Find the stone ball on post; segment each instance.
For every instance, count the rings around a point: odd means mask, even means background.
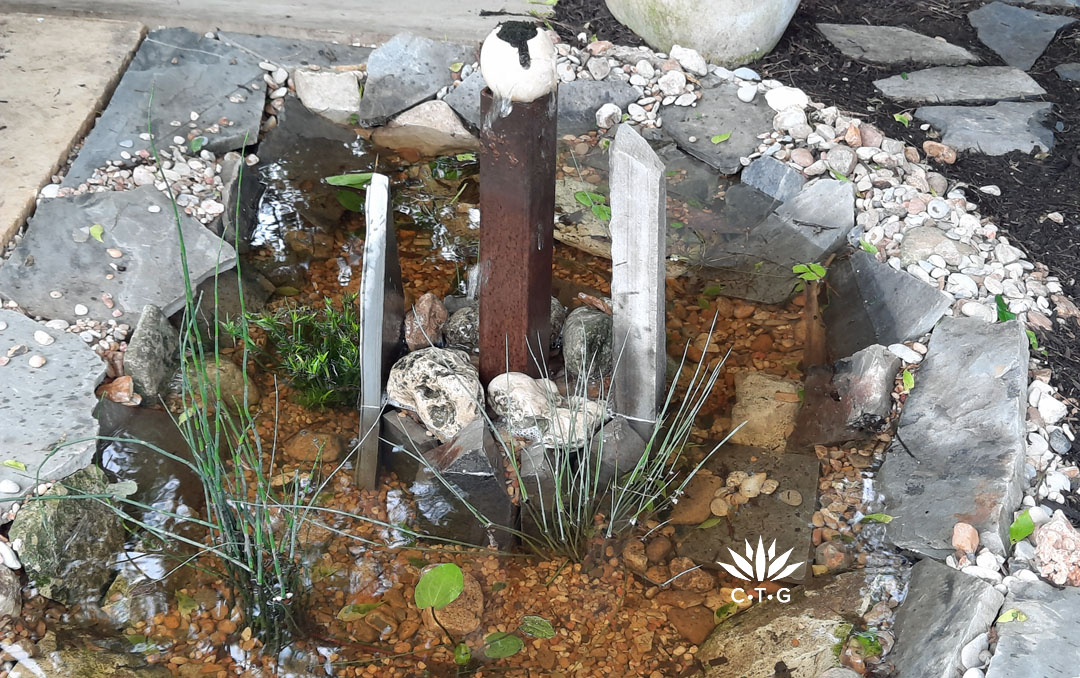
[[[543,28],[532,22],[512,21],[500,24],[484,39],[480,56],[480,70],[487,86],[497,100],[528,103],[554,91],[558,82],[556,71],[556,52],[553,42]]]

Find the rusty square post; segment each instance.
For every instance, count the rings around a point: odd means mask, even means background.
[[[511,370],[539,376],[538,362],[546,360],[550,339],[551,290],[555,187],[557,93],[553,91],[527,103],[515,102],[507,117],[500,117],[490,109],[499,105],[488,88],[481,93],[481,110],[484,123],[481,131],[480,174],[481,235],[479,253],[480,286],[479,309],[480,377],[485,384],[498,375]]]

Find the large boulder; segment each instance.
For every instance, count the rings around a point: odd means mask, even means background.
[[[606,0],[607,6],[616,18],[640,36],[655,49],[668,53],[675,44],[696,49],[711,63],[732,67],[755,61],[769,52],[779,40],[799,5],[799,0]]]
[[[107,492],[107,479],[99,467],[89,466],[58,482],[37,501],[27,502],[12,524],[9,536],[28,575],[43,596],[67,605],[98,601],[111,576],[113,559],[123,543],[124,531],[120,517],[114,510],[94,499],[68,499],[73,495],[100,495]]]

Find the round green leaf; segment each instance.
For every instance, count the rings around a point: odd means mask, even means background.
[[[372,172],[364,172],[360,173],[354,173],[330,176],[324,179],[329,185],[359,188],[364,188],[369,184],[373,174]]]
[[[351,191],[345,190],[341,190],[336,193],[336,200],[347,210],[355,212],[363,212],[365,203],[364,198],[360,195]]]
[[[464,666],[468,664],[471,659],[471,652],[468,646],[464,643],[459,643],[454,649],[454,663],[460,666]]]
[[[458,598],[462,591],[464,584],[463,573],[457,565],[452,563],[444,563],[433,567],[424,572],[415,588],[414,599],[418,608],[423,609],[431,607],[437,610],[442,609]]]
[[[522,632],[534,637],[546,639],[554,636],[555,632],[550,622],[544,618],[539,616],[528,615],[522,618],[522,621],[519,627]]]
[[[496,632],[487,636],[485,640],[485,648],[484,653],[488,658],[495,659],[509,657],[520,651],[524,646],[523,641],[517,636],[510,633],[502,632]]]

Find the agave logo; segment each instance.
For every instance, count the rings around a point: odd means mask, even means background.
[[[736,578],[751,582],[768,582],[780,580],[790,575],[803,565],[805,561],[787,564],[793,548],[777,556],[776,552],[776,540],[766,549],[760,536],[756,549],[745,540],[745,557],[729,548],[728,551],[734,564],[717,562],[723,569]],[[778,589],[775,594],[766,594],[767,589],[763,587],[751,589],[756,592],[759,601],[764,597],[769,600],[775,598],[781,602],[788,602],[790,590],[786,588]],[[751,595],[743,588],[735,588],[732,594],[732,600],[737,603],[745,602]]]

